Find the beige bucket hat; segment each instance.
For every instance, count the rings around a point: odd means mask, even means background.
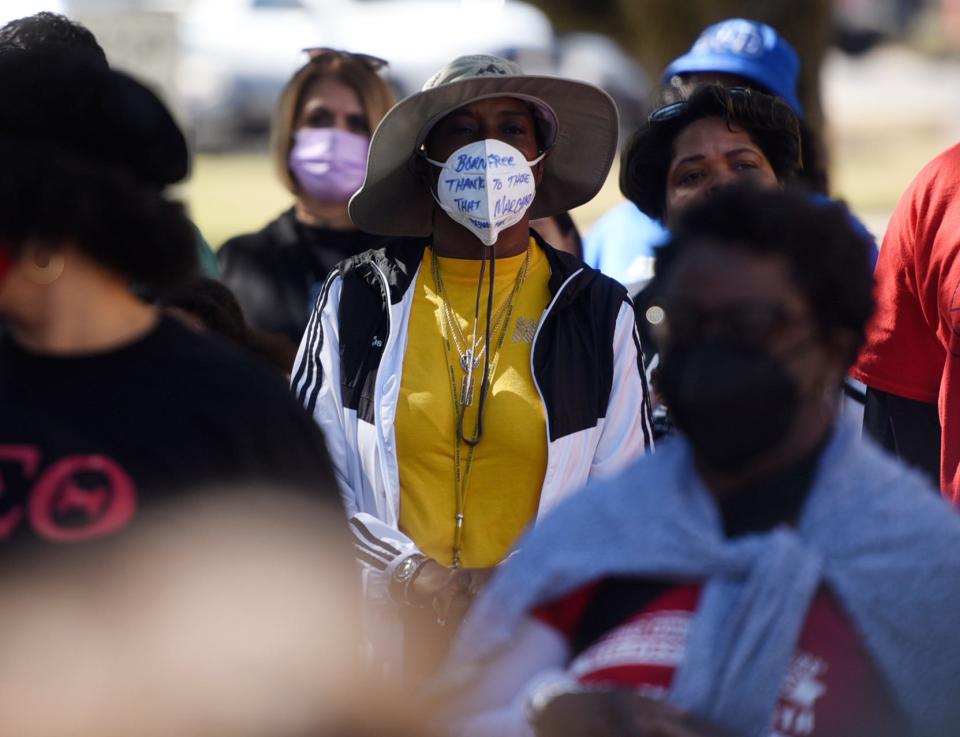
[[[415,168],[419,149],[433,125],[455,109],[484,98],[508,96],[531,102],[549,154],[545,164],[544,176],[530,210],[531,218],[545,217],[579,206],[594,197],[605,181],[619,144],[617,107],[609,95],[594,85],[556,77],[525,75],[517,64],[495,56],[475,55],[456,58],[425,83],[423,90],[399,102],[386,114],[372,137],[364,183],[349,201],[349,215],[358,228],[371,233],[398,236],[426,236],[431,234],[434,201]]]

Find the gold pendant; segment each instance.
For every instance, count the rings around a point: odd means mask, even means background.
[[[467,349],[460,355],[460,364],[463,371],[467,372],[471,370],[471,368],[476,369],[480,362],[480,357],[474,355],[474,349]]]
[[[461,559],[460,555],[461,547],[461,541],[464,519],[464,513],[456,513],[455,518],[455,536],[454,547],[452,553],[452,568],[460,568],[461,564]]]
[[[472,375],[468,374],[462,381],[460,397],[460,405],[464,407],[472,405],[473,399],[473,382]]]

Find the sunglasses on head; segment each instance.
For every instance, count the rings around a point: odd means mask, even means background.
[[[385,59],[372,55],[364,53],[353,52],[325,47],[309,47],[301,50],[308,55],[310,62],[315,61],[336,58],[349,58],[362,63],[368,67],[371,71],[376,72],[388,66],[389,62]]]
[[[659,124],[673,119],[678,117],[684,113],[688,105],[688,100],[684,99],[663,106],[653,111],[649,114],[647,119],[649,124]],[[733,99],[745,99],[754,93],[751,88],[741,86],[723,88]]]

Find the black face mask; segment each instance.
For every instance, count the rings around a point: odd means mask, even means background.
[[[781,362],[763,350],[739,345],[727,340],[708,340],[693,346],[673,345],[665,358],[659,374],[659,388],[678,427],[685,433],[698,455],[715,470],[728,471],[743,466],[774,448],[784,439],[796,416],[799,401],[797,389]]]

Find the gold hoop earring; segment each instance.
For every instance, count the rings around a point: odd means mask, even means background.
[[[34,249],[29,249],[21,262],[21,267],[27,279],[32,283],[39,286],[47,286],[54,283],[62,275],[65,265],[65,260],[62,254],[55,252],[50,252],[45,264],[39,264]]]

